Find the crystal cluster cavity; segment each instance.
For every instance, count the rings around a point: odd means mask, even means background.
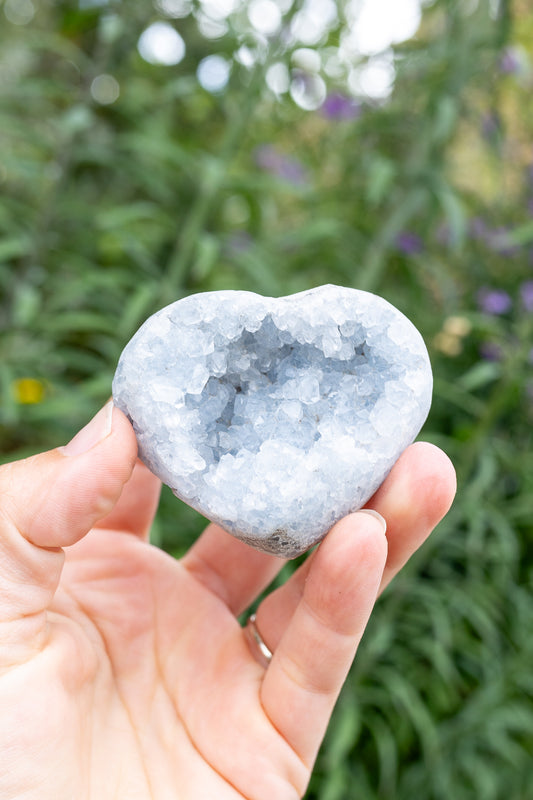
[[[320,541],[338,519],[364,505],[383,481],[403,450],[414,440],[427,416],[431,402],[432,373],[423,339],[412,323],[386,300],[366,292],[329,285],[283,298],[270,298],[243,291],[222,291],[192,295],[169,305],[149,318],[123,350],[113,382],[114,403],[132,420],[142,460],[180,498],[239,539],[263,551],[291,559]]]

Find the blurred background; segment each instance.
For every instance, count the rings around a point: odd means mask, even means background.
[[[122,347],[149,314],[188,293],[220,289],[243,289],[280,296],[329,282],[369,290],[384,296],[414,321],[428,344],[435,374],[435,402],[421,437],[440,445],[454,461],[459,475],[459,495],[450,515],[381,600],[349,678],[320,755],[308,795],[309,800],[450,800],[527,800],[533,790],[533,448],[533,10],[528,0],[4,0],[0,1],[0,440],[4,462],[66,442],[109,397],[112,376]],[[204,521],[165,490],[152,539],[172,554],[180,555],[201,530]]]

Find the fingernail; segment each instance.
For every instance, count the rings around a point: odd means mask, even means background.
[[[386,521],[382,515],[378,512],[372,509],[365,508],[359,510],[363,513],[369,514],[376,518],[381,524],[383,529],[383,533],[385,534],[387,529],[387,525]]]
[[[86,452],[103,440],[111,433],[112,425],[112,418],[114,405],[111,399],[93,418],[85,427],[80,430],[68,444],[58,449],[64,454],[68,456],[76,456]]]

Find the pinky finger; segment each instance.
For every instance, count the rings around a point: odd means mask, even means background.
[[[314,555],[301,599],[277,647],[262,684],[261,697],[263,706],[272,723],[308,767],[312,766],[337,698],[352,662],[377,596],[387,556],[387,543],[382,522],[375,516],[361,512],[345,517],[330,532]]]

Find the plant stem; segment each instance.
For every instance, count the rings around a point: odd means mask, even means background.
[[[228,172],[228,168],[240,147],[245,129],[252,116],[263,81],[265,64],[257,64],[251,78],[245,102],[239,107],[239,111],[232,118],[218,156],[210,160],[201,179],[199,188],[194,202],[177,239],[167,265],[162,290],[165,300],[171,295],[183,290],[186,286],[199,236],[205,228],[210,213]]]

